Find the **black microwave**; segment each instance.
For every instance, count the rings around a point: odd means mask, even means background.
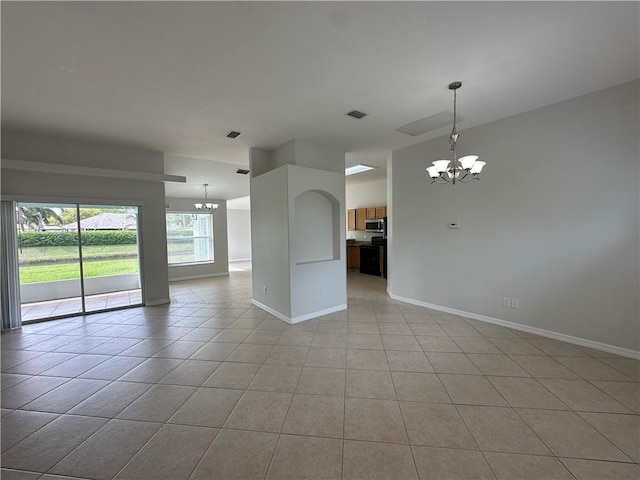
[[[385,230],[385,220],[383,219],[377,219],[375,220],[367,220],[365,223],[365,230],[371,232],[384,232]]]

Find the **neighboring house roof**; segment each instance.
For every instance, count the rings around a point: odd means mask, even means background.
[[[127,230],[136,229],[137,225],[136,216],[128,213],[103,213],[81,220],[80,223],[80,228],[84,230]],[[66,229],[75,230],[77,227],[77,222],[67,224],[63,226]]]

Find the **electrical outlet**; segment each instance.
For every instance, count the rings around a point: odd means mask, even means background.
[[[503,297],[503,304],[502,302],[503,307],[510,307],[511,305],[511,299],[508,297]]]
[[[519,299],[517,299],[513,298],[512,300],[511,298],[511,307],[515,309],[519,309],[520,306]]]
[[[263,294],[266,295],[267,293],[267,287],[265,286],[263,286]]]

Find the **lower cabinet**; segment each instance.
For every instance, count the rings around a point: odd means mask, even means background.
[[[347,269],[353,269],[360,270],[360,246],[347,246]]]

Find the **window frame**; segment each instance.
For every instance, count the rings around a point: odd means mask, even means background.
[[[197,212],[184,210],[165,211],[165,221],[166,225],[165,230],[165,240],[167,244],[167,262],[169,267],[174,267],[194,265],[198,265],[215,264],[215,238],[214,217],[213,212],[203,212],[199,211]],[[169,246],[169,231],[168,227],[169,223],[167,217],[170,215],[187,215],[193,217],[197,215],[208,215],[210,219],[210,236],[202,236],[182,237],[191,239],[202,238],[210,238],[211,255],[211,259],[205,260],[199,260],[178,262],[172,263],[170,259]],[[178,238],[179,236],[173,237]]]

